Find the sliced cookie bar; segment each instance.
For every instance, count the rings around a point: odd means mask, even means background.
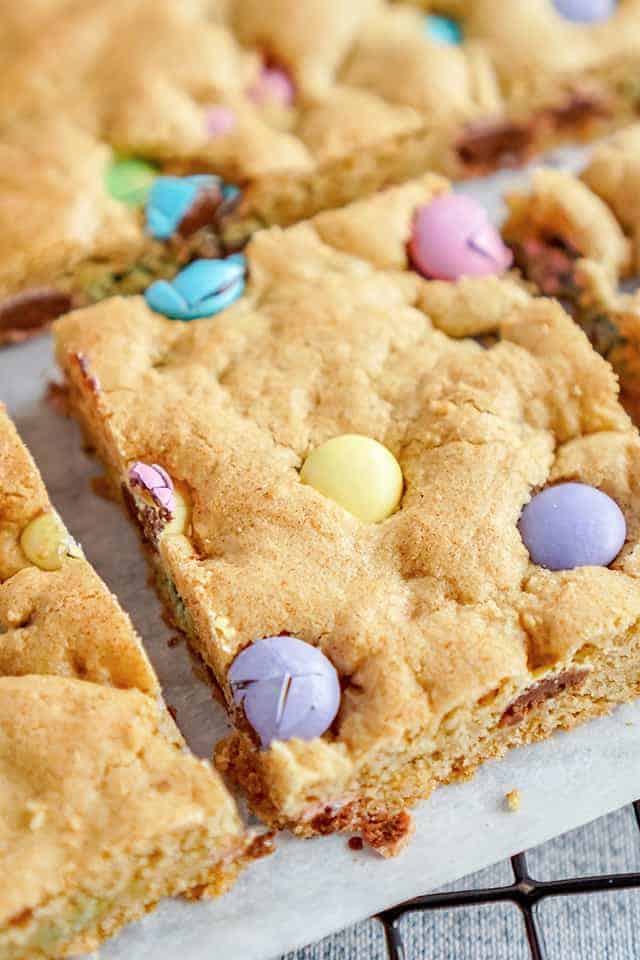
[[[7,960],[57,957],[91,950],[126,923],[146,914],[162,897],[181,893],[195,898],[223,892],[245,861],[261,852],[261,842],[245,832],[233,801],[211,766],[188,753],[177,728],[160,699],[157,679],[128,618],[91,568],[52,507],[34,464],[5,413],[0,409],[0,863],[0,955]]]
[[[434,169],[459,178],[522,162],[543,147],[568,137],[588,136],[633,117],[638,110],[638,61],[640,0],[598,5],[596,17],[585,0],[582,18],[578,0],[559,0],[450,2],[424,13],[416,5],[366,0],[285,0],[171,3],[166,0],[63,0],[53,3],[31,1],[6,15],[0,35],[5,77],[0,96],[3,272],[0,276],[0,341],[21,338],[64,310],[111,294],[139,292],[150,277],[168,277],[191,256],[214,256],[239,249],[256,229],[274,224],[287,225]],[[135,208],[157,175],[213,174],[240,189],[225,192],[218,182],[199,194],[193,210],[184,209],[162,236],[144,229]],[[160,202],[160,214],[175,210],[177,186],[172,181]]]
[[[154,285],[144,297],[115,298],[56,322],[58,359],[66,375],[71,406],[142,531],[161,594],[226,699],[236,730],[217,752],[219,766],[243,785],[254,808],[268,823],[306,835],[355,830],[383,854],[396,853],[411,832],[408,807],[439,784],[468,776],[486,759],[603,713],[639,693],[638,479],[640,441],[618,400],[615,374],[556,302],[533,298],[505,272],[511,258],[482,211],[467,198],[447,195],[445,182],[429,176],[292,227],[260,231],[247,246],[247,287],[221,299],[218,272],[207,289],[207,267],[174,285]]]

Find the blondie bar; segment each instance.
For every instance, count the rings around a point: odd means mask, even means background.
[[[524,161],[536,150],[561,138],[590,135],[633,116],[638,106],[640,0],[626,0],[604,14],[602,0],[574,0],[570,11],[565,0],[478,0],[437,4],[437,12],[376,0],[232,0],[225,2],[150,0],[27,1],[6,12],[0,35],[4,79],[0,97],[0,181],[5,185],[0,224],[4,255],[0,291],[0,339],[16,338],[65,309],[110,294],[143,290],[150,276],[170,276],[187,257],[237,250],[259,226],[291,223],[433,169],[457,178]],[[195,215],[176,219],[173,232],[154,244],[134,209],[155,175],[188,175],[205,172],[242,188],[231,195],[215,187],[199,198]]]
[[[126,615],[91,568],[53,510],[37,470],[4,412],[0,410],[0,955],[5,960],[47,958],[89,951],[127,922],[144,915],[164,896],[182,893],[195,897],[224,891],[244,861],[260,852],[259,843],[244,831],[233,801],[211,766],[189,754],[172,719],[160,701],[158,681]]]
[[[502,233],[524,278],[543,294],[558,298],[584,329],[596,349],[610,361],[620,378],[623,402],[636,418],[640,412],[640,300],[637,293],[625,292],[624,283],[636,280],[640,269],[638,254],[638,234],[640,218],[636,197],[640,182],[640,169],[635,154],[640,128],[632,125],[595,149],[581,176],[564,171],[541,168],[534,172],[530,186],[507,195],[508,214]]]
[[[161,595],[223,693],[236,730],[217,750],[218,765],[244,787],[255,811],[269,823],[305,835],[354,830],[384,854],[396,853],[411,831],[408,807],[440,784],[470,775],[483,760],[603,713],[640,691],[638,463],[640,440],[619,402],[615,374],[556,302],[532,297],[505,272],[510,258],[482,213],[465,197],[448,197],[445,181],[427,177],[285,229],[259,231],[247,246],[247,285],[226,308],[200,288],[206,271],[183,277],[178,289],[160,282],[141,297],[115,298],[59,319],[55,326],[58,359],[66,374],[71,406],[144,534]]]

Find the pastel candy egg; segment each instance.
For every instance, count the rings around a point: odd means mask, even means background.
[[[291,106],[295,99],[295,88],[292,80],[287,72],[283,68],[275,66],[264,66],[255,82],[249,88],[247,92],[250,99],[258,105],[276,104],[282,106]]]
[[[106,171],[106,187],[113,198],[129,206],[135,207],[144,204],[158,173],[157,167],[145,161],[134,158],[115,158]]]
[[[300,472],[300,480],[339,504],[362,521],[375,523],[384,520],[398,507],[403,491],[403,475],[397,460],[387,448],[370,437],[353,434],[345,434],[326,441],[311,452],[306,459]]]
[[[20,539],[20,546],[27,560],[44,571],[52,571],[60,569],[65,556],[79,557],[83,556],[81,549],[73,539],[56,513],[52,512],[47,512],[41,514],[32,520],[23,530]]]
[[[172,536],[184,534],[189,523],[191,513],[189,504],[185,494],[174,488],[174,504],[173,515],[164,528],[162,536]]]
[[[205,194],[213,195],[218,204],[222,200],[221,179],[214,175],[192,175],[183,177],[173,176],[161,176],[157,177],[149,193],[146,208],[146,224],[148,232],[156,239],[167,239],[177,232],[182,221],[192,208],[195,202]]]
[[[218,105],[207,109],[205,116],[205,129],[208,136],[214,138],[221,136],[232,131],[236,125],[236,115],[232,108],[224,105]]]
[[[235,254],[225,259],[203,259],[194,261],[177,274],[171,281],[161,280],[155,282],[145,291],[145,299],[152,309],[172,319],[190,320],[214,315],[230,305],[241,296],[245,286],[246,268],[246,258],[241,254]]]
[[[330,727],[339,709],[341,694],[338,674],[331,662],[317,647],[291,636],[277,636],[256,640],[237,655],[230,668],[228,676],[235,705],[243,708],[247,720],[260,738],[263,747],[267,748],[275,740],[288,740],[294,738],[310,740],[320,736]]]
[[[615,11],[617,4],[617,0],[552,0],[555,9],[564,18],[574,22],[585,23],[595,23],[608,19]]]
[[[445,45],[461,45],[463,38],[461,27],[457,21],[449,17],[434,14],[430,14],[425,16],[425,28],[430,39],[437,43]]]
[[[427,278],[455,281],[464,276],[482,276],[502,273],[511,265],[513,257],[511,251],[503,243],[499,233],[491,223],[485,210],[479,203],[469,196],[457,194],[448,194],[435,197],[429,204],[419,208],[414,217],[409,245],[410,257],[415,267]]]
[[[171,518],[175,510],[175,491],[172,479],[164,468],[157,464],[148,464],[141,461],[135,461],[129,468],[128,474],[130,487],[139,489],[143,495],[147,495],[149,499],[165,513],[167,518]]]
[[[626,524],[624,515],[615,501],[596,487],[576,482],[567,482],[547,487],[535,496],[523,509],[519,523],[520,533],[534,563],[552,570],[567,570],[583,566],[608,566],[620,552],[626,538]]]

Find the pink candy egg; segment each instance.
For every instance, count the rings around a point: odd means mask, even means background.
[[[208,135],[212,138],[220,136],[228,133],[236,127],[236,117],[234,111],[229,107],[223,105],[219,105],[210,108],[206,111],[205,118],[205,128]]]
[[[409,248],[411,260],[418,271],[427,278],[454,281],[463,276],[482,276],[502,273],[512,264],[513,254],[503,243],[499,233],[489,220],[486,211],[477,201],[465,195],[449,194],[435,197],[429,204],[419,208],[415,214]]]
[[[270,67],[264,66],[261,71],[260,75],[247,92],[250,99],[259,105],[272,103],[284,106],[291,106],[295,99],[295,88],[292,80],[286,71],[280,67]]]

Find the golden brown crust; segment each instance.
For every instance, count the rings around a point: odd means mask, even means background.
[[[178,731],[159,698],[159,683],[127,616],[77,549],[61,558],[58,569],[42,569],[31,562],[21,546],[21,533],[37,518],[53,510],[35,464],[0,407],[0,867],[0,954],[8,960],[51,957],[93,948],[124,924],[148,911],[161,897],[188,891],[208,896],[222,891],[245,861],[261,853],[244,831],[233,801],[210,765],[188,754]]]
[[[241,733],[221,753],[270,822],[313,833],[312,818],[327,806],[395,813],[459,769],[459,743],[501,753],[508,735],[497,733],[503,712],[532,685],[572,668],[577,657],[586,670],[614,647],[634,649],[639,611],[636,478],[640,441],[618,402],[616,376],[557,303],[530,298],[513,280],[461,283],[448,309],[442,309],[442,285],[427,282],[410,270],[406,253],[414,209],[444,188],[441,180],[429,176],[283,231],[275,228],[255,235],[248,248],[249,282],[245,295],[222,314],[184,325],[153,314],[140,299],[115,300],[57,321],[57,352],[69,382],[71,404],[118,484],[135,458],[161,464],[191,499],[191,520],[185,534],[162,537],[156,562],[179,621],[227,694],[226,670],[239,650],[256,638],[287,631],[319,646],[338,668],[343,682],[342,708],[331,732],[311,742],[277,742],[267,751],[257,751],[240,718]],[[611,569],[597,568],[554,573],[532,566],[516,526],[522,507],[537,488],[558,479],[580,479],[606,490],[624,509],[630,537]],[[360,432],[387,444],[402,466],[406,487],[400,510],[379,525],[367,525],[299,481],[299,468],[309,450],[333,435]],[[488,333],[486,319],[473,301],[486,288],[497,340],[486,350],[472,337]],[[74,359],[80,352],[102,389],[90,390]],[[612,691],[610,700],[630,697],[632,681]],[[527,729],[534,729],[542,705],[528,712]],[[587,698],[574,718],[592,713]],[[119,363],[125,344],[129,363]]]

